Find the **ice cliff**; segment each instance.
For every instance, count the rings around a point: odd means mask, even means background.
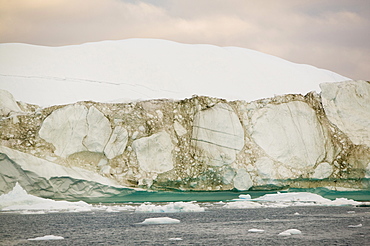
[[[200,190],[232,190],[265,189],[289,187],[309,188],[314,187],[328,187],[334,189],[370,189],[370,83],[366,81],[347,81],[345,82],[321,83],[321,93],[311,92],[305,95],[289,94],[248,102],[243,100],[229,101],[218,98],[199,96],[178,100],[163,99],[138,101],[123,103],[106,103],[86,101],[43,108],[36,105],[18,102],[6,91],[0,91],[0,105],[2,117],[0,123],[0,194],[9,192],[18,181],[30,193],[45,197],[57,198],[112,195],[131,191],[125,188]]]

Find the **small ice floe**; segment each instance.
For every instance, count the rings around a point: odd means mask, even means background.
[[[263,231],[265,230],[261,229],[251,228],[253,229],[249,229],[248,232],[258,233],[265,232]]]
[[[244,195],[239,195],[240,200],[241,199],[250,200],[251,198],[252,197],[248,194]]]
[[[172,202],[165,205],[155,205],[148,203],[141,204],[140,206],[135,209],[135,212],[154,213],[167,213],[188,212],[204,212],[205,208],[201,207],[193,202]]]
[[[338,198],[332,201],[317,194],[312,193],[308,192],[290,192],[282,193],[278,192],[275,194],[267,194],[260,197],[251,199],[250,195],[240,195],[238,199],[233,199],[233,201],[227,203],[224,207],[227,208],[242,209],[246,208],[269,207],[278,207],[301,206],[352,206],[361,205],[364,203],[355,201],[350,199],[344,198]]]
[[[181,241],[184,239],[180,238],[170,238],[167,240],[174,241]]]
[[[363,202],[354,201],[353,199],[341,198],[336,198],[336,199],[332,201],[327,205],[336,206],[347,206],[352,205],[354,206],[363,204],[361,203]]]
[[[116,212],[129,211],[133,211],[137,208],[135,206],[125,205],[113,205],[107,206],[97,205],[99,206],[95,206],[96,211],[97,210],[100,210],[108,212]]]
[[[160,217],[156,218],[148,218],[144,220],[144,221],[140,223],[142,224],[173,224],[180,223],[180,220],[167,217]]]
[[[264,206],[256,202],[245,200],[247,201],[240,201],[230,202],[224,205],[223,207],[229,209],[238,209],[255,208],[260,208]]]
[[[347,227],[351,228],[355,228],[362,227],[362,224],[357,224],[359,225],[350,225]]]
[[[286,230],[278,234],[278,235],[283,236],[288,236],[292,235],[301,234],[302,232],[300,230],[296,229],[289,229],[287,230]]]
[[[61,236],[47,235],[46,236],[33,238],[27,239],[28,240],[32,240],[30,241],[37,240],[61,240],[65,238]]]

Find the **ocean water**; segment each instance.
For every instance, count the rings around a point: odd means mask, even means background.
[[[21,214],[4,212],[0,213],[0,245],[7,245],[311,245],[369,245],[370,239],[370,207],[339,206],[335,207],[327,206],[317,206],[273,208],[226,209],[215,203],[201,204],[206,208],[205,212],[177,213],[136,213],[132,211],[110,212],[97,211],[93,212],[61,213],[33,214]],[[168,217],[180,220],[178,224],[149,225],[141,224],[146,218]],[[63,240],[35,241],[26,240],[47,235],[62,236]],[[288,229],[299,229],[303,234],[287,236],[281,236],[277,234]],[[249,232],[250,229],[261,229],[265,231],[257,233]]]

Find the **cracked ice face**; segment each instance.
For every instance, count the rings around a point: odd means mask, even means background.
[[[194,117],[192,140],[192,145],[202,151],[203,155],[209,159],[209,164],[215,166],[221,166],[226,164],[230,164],[235,161],[237,153],[240,152],[244,145],[244,131],[238,117],[230,106],[226,104],[220,103],[213,107],[199,112]]]

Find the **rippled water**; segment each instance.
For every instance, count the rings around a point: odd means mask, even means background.
[[[276,208],[240,209],[226,209],[211,205],[205,212],[189,213],[142,213],[126,212],[110,213],[106,212],[31,214],[26,215],[6,213],[0,213],[0,241],[2,245],[312,245],[369,245],[370,239],[370,207],[298,207]],[[139,224],[147,218],[165,217],[181,220],[179,224],[155,225],[147,225]],[[27,239],[46,235],[63,236],[64,240],[46,241],[28,241]],[[299,229],[303,234],[288,236],[277,236],[280,232],[291,228]],[[253,228],[265,230],[259,233],[247,232]],[[347,226],[363,224],[359,227],[349,227]]]

